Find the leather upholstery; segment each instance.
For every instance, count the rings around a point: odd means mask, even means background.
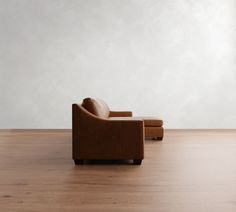
[[[109,117],[132,117],[132,112],[130,111],[110,111]]]
[[[101,118],[108,118],[110,113],[110,110],[108,106],[103,100],[90,98],[85,98],[83,101],[82,105],[86,110],[95,115]]]
[[[144,136],[149,137],[162,139],[164,131],[162,125],[163,125],[163,121],[157,118],[151,117],[132,117],[132,111],[111,111],[107,105],[103,100],[90,98],[83,99],[82,105],[78,104],[72,104],[72,116],[73,158],[75,160],[86,160],[90,159],[101,160],[126,160],[131,159],[141,161],[144,157]]]
[[[162,127],[145,127],[145,136],[147,137],[158,138],[156,137],[162,138],[164,133],[164,128]]]
[[[82,106],[78,104],[72,104],[72,129],[73,145],[72,143],[73,151],[73,160],[84,160],[88,159],[103,160],[126,160],[130,159],[137,160],[142,160],[144,157],[144,124],[143,120],[138,119],[134,120],[110,120],[106,118],[102,118],[93,114],[89,112]],[[105,116],[103,112],[99,111],[99,114]]]
[[[112,120],[142,120],[144,121],[145,133],[145,137],[157,137],[162,138],[164,133],[164,131],[162,127],[164,122],[160,119],[155,117],[133,117],[131,111],[110,111],[109,107],[108,106],[103,100],[90,98],[87,98],[83,100],[82,106],[88,111],[94,115],[98,117],[107,119]]]
[[[109,117],[110,120],[125,120],[123,119],[128,120],[140,120],[140,119],[144,121],[144,126],[147,127],[162,127],[163,123],[163,121],[161,119],[153,117]]]
[[[163,122],[160,118],[154,117],[136,117],[143,120],[144,120],[144,125],[148,127],[149,126],[155,127],[159,127],[163,126]]]

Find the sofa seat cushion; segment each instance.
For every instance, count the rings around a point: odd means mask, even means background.
[[[154,117],[110,117],[109,120],[143,120],[144,122],[144,126],[147,127],[162,127],[163,125],[163,121],[161,119]]]
[[[95,115],[101,118],[108,118],[110,113],[110,110],[108,106],[103,100],[90,98],[86,98],[83,100],[82,107],[83,107],[88,111],[94,115]]]

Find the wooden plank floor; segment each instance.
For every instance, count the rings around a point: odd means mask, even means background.
[[[71,156],[71,131],[67,130],[0,130],[0,212],[7,212],[62,211],[76,211],[117,212],[122,211],[129,212],[133,211],[138,212],[216,212],[236,212],[236,130],[167,130],[164,142],[154,141],[146,141],[145,148],[145,159],[142,166],[109,164],[94,164],[79,166],[74,166]]]

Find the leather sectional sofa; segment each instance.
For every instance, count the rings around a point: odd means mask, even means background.
[[[86,160],[133,160],[134,164],[141,164],[144,157],[144,137],[150,137],[161,140],[163,137],[163,124],[162,120],[152,117],[133,117],[131,111],[111,111],[106,103],[102,100],[90,98],[84,99],[82,104],[72,104],[72,121],[73,157],[75,164],[82,164]]]

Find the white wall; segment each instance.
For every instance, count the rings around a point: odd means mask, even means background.
[[[230,0],[69,0],[49,0],[45,1],[33,0],[0,0],[0,128],[71,128],[71,103],[80,102],[83,97],[92,96],[106,100],[113,109],[132,109],[136,115],[157,115],[164,119],[166,128],[236,128],[236,0]]]

